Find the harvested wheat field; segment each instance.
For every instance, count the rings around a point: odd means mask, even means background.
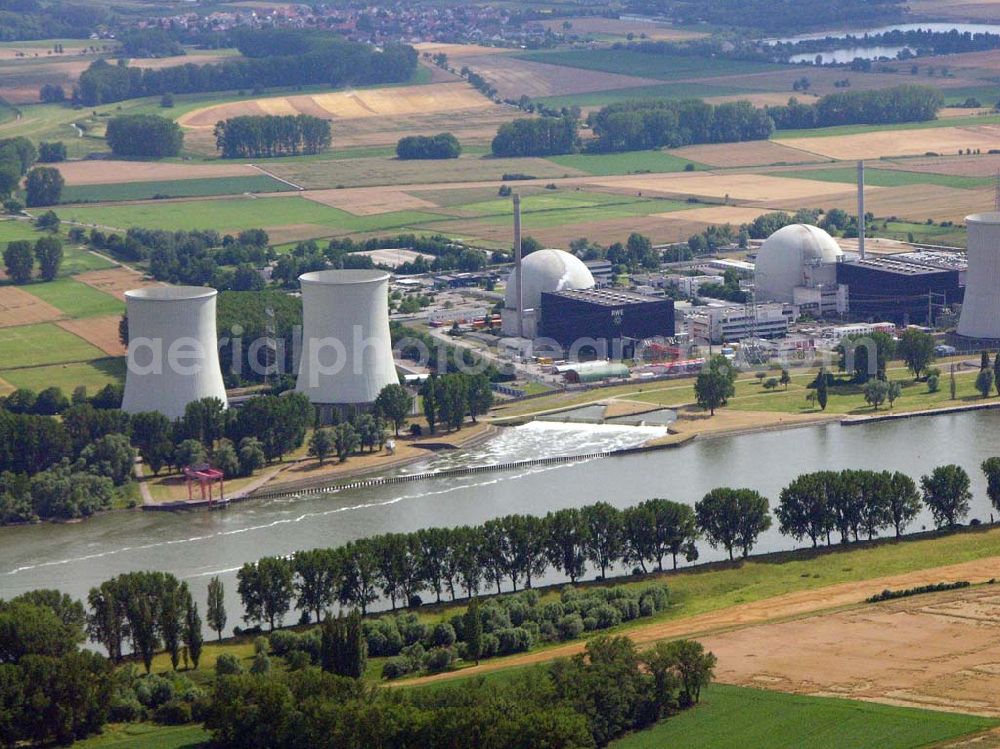
[[[659,217],[667,221],[677,221],[701,223],[708,225],[716,225],[727,224],[738,225],[751,222],[762,215],[770,211],[766,208],[739,206],[714,206],[702,208],[658,214]]]
[[[81,338],[111,356],[123,356],[127,353],[125,346],[121,343],[119,335],[119,324],[122,318],[117,315],[110,315],[74,320],[65,320],[55,323],[61,328]]]
[[[272,244],[282,244],[320,238],[333,235],[334,231],[331,227],[317,224],[303,223],[264,227]]]
[[[983,153],[976,155],[956,155],[936,157],[923,157],[894,160],[883,160],[879,162],[878,168],[896,169],[915,172],[974,177],[995,177],[1000,168],[1000,154],[991,154]]]
[[[65,161],[57,166],[68,186],[192,179],[260,175],[259,171],[246,164],[221,163],[211,164],[193,164],[101,160]]]
[[[360,188],[362,189],[344,190],[333,189],[302,192],[300,197],[361,216],[374,215],[404,210],[415,210],[439,207],[433,203],[405,192],[388,188]]]
[[[473,56],[506,54],[517,50],[508,48],[494,47],[481,45],[438,42],[423,42],[412,45],[421,55],[427,54],[434,55],[441,53],[446,54],[448,58],[463,58]]]
[[[933,185],[910,185],[899,187],[875,189],[866,187],[866,209],[880,217],[895,216],[920,223],[929,218],[939,222],[948,220],[963,224],[965,216],[975,213],[994,210],[994,191],[989,188],[974,190],[953,188]],[[838,207],[848,211],[856,208],[856,198],[850,194],[844,194],[821,204],[826,209]]]
[[[806,152],[839,160],[862,159],[876,159],[887,156],[925,155],[929,153],[942,155],[955,154],[960,150],[980,148],[983,152],[1000,147],[1000,125],[978,125],[966,127],[944,127],[907,130],[888,130],[850,135],[780,139],[780,144]]]
[[[978,589],[921,596],[786,622],[755,626],[701,638],[701,642],[718,656],[718,681],[813,695],[830,695],[917,707],[1000,716],[1000,592],[990,586]]]
[[[139,272],[123,267],[118,267],[113,269],[84,272],[73,277],[74,279],[124,301],[124,291],[152,286],[166,285],[157,281],[147,280]]]
[[[0,328],[34,324],[55,320],[64,316],[60,310],[36,297],[28,292],[16,287],[5,286],[0,288]]]
[[[671,195],[692,195],[701,197],[722,198],[763,203],[767,201],[795,201],[808,200],[813,197],[845,194],[845,184],[782,177],[772,175],[694,172],[679,174],[656,174],[606,178],[593,180],[592,184],[609,188],[635,190],[644,193]],[[873,187],[868,189],[873,193],[877,192],[880,188]]]
[[[465,58],[462,62],[491,82],[502,98],[517,99],[523,95],[535,98],[639,87],[660,84],[658,80],[640,77],[570,67],[517,59],[494,56]]]
[[[220,63],[243,59],[241,55],[228,55],[191,53],[185,55],[157,58],[135,58],[130,61],[130,66],[148,69],[159,69],[192,64],[199,65]]]
[[[219,120],[241,115],[280,114],[305,114],[334,120],[458,111],[488,108],[494,105],[467,83],[446,83],[336,92],[323,94],[274,97],[215,105],[195,110],[185,114],[178,119],[178,124],[190,129],[212,129]]]
[[[731,144],[710,144],[689,146],[667,151],[672,155],[708,165],[720,167],[735,167],[764,166],[778,164],[792,164],[818,161],[815,157],[773,141],[751,141]]]

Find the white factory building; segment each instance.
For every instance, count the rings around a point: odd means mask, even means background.
[[[829,314],[842,314],[848,310],[848,291],[846,286],[837,283],[837,264],[843,261],[843,251],[828,233],[816,226],[801,224],[792,224],[776,231],[761,246],[755,262],[755,293],[758,301],[794,304],[801,312],[818,316]]]
[[[686,317],[686,326],[689,339],[694,342],[707,342],[714,344],[737,342],[749,337],[756,337],[768,339],[786,336],[795,313],[792,305],[777,303],[759,304],[755,306],[741,305],[720,302],[691,308]]]

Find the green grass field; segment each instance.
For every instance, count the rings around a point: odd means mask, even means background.
[[[193,749],[204,746],[209,738],[208,732],[199,725],[179,726],[166,726],[144,723],[136,724],[114,724],[106,726],[103,734],[74,744],[79,749]]]
[[[603,176],[653,172],[681,172],[690,164],[696,169],[706,168],[702,165],[663,151],[656,150],[619,153],[595,154],[576,154],[548,157],[549,161],[596,176]]]
[[[540,97],[536,100],[550,107],[578,106],[583,107],[600,107],[619,102],[637,99],[653,99],[658,98],[669,99],[700,98],[714,96],[736,96],[767,90],[769,89],[719,84],[676,82],[636,87],[556,96]]]
[[[996,180],[988,177],[973,177],[875,168],[865,170],[865,181],[867,185],[883,187],[894,187],[921,184],[930,184],[965,189],[975,189],[993,184]],[[825,169],[814,169],[783,173],[782,176],[848,184],[856,184],[857,172],[854,167],[832,167]]]
[[[714,749],[831,749],[915,749],[991,728],[998,722],[981,717],[823,697],[811,697],[717,684],[703,692],[701,703],[651,728],[612,743],[612,749],[663,749],[667,747],[704,747]]]
[[[925,223],[893,222],[889,221],[883,228],[878,230],[879,236],[883,236],[909,242],[912,235],[912,241],[961,248],[966,246],[966,232],[964,227],[931,225]]]
[[[26,240],[35,241],[41,234],[34,228],[30,222],[26,220],[10,219],[0,219],[0,245],[5,245],[11,241]]]
[[[61,203],[114,202],[136,200],[149,200],[157,197],[168,198],[201,197],[247,193],[269,193],[295,191],[294,187],[265,175],[200,179],[71,186],[64,188]]]
[[[73,206],[62,209],[65,218],[78,222],[125,229],[135,226],[173,230],[215,229],[221,232],[235,232],[243,229],[298,224],[314,224],[331,230],[318,232],[317,236],[336,234],[386,230],[410,224],[417,224],[440,219],[437,215],[412,211],[402,211],[369,216],[358,216],[296,196],[289,197],[239,198],[208,200],[153,202],[115,206]]]
[[[70,317],[77,318],[93,317],[102,315],[119,314],[124,311],[124,303],[115,297],[95,289],[81,282],[68,278],[61,278],[51,282],[37,283],[24,287],[30,293],[55,307]]]
[[[515,56],[529,61],[604,72],[658,79],[668,81],[729,75],[737,75],[785,69],[782,65],[697,56],[648,54],[622,49],[574,50],[544,51],[519,53]]]
[[[68,396],[77,386],[84,386],[91,395],[107,385],[124,383],[126,366],[124,358],[105,357],[94,360],[44,366],[32,366],[0,371],[0,378],[15,388],[27,388],[37,392],[48,387],[57,386]],[[100,356],[105,356],[101,351]]]
[[[45,364],[56,364],[91,360],[105,356],[100,350],[78,337],[51,323],[34,324],[15,327],[0,328],[0,351],[4,352],[0,365],[0,371]]]
[[[60,276],[72,275],[94,270],[102,270],[116,267],[115,263],[83,248],[64,244],[64,256],[60,271]]]
[[[774,140],[811,137],[822,137],[842,135],[851,135],[875,132],[939,128],[946,127],[965,127],[1000,124],[1000,115],[971,115],[963,117],[944,118],[920,122],[900,123],[885,125],[848,125],[820,128],[777,131],[773,137]]]

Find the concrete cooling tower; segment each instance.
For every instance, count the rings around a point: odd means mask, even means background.
[[[1000,213],[993,212],[966,216],[968,269],[966,275],[966,286],[957,333],[964,337],[987,339],[1000,339]]]
[[[122,409],[129,413],[158,411],[171,419],[182,417],[188,403],[212,396],[226,403],[227,397],[219,362],[216,323],[216,290],[204,287],[182,286],[178,287],[150,287],[125,292],[129,331],[128,364]]]
[[[388,293],[389,273],[375,270],[325,270],[300,275],[303,309],[303,332],[302,349],[296,390],[307,395],[313,404],[336,406],[362,406],[371,404],[386,385],[399,383],[393,359],[389,328]]]

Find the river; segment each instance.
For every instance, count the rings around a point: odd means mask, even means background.
[[[693,503],[717,486],[753,487],[775,501],[780,489],[798,474],[819,469],[860,468],[902,470],[917,479],[936,465],[954,462],[963,466],[972,477],[975,496],[970,517],[989,520],[990,510],[979,465],[987,457],[1000,454],[1000,411],[977,411],[845,427],[834,424],[699,440],[680,448],[606,459],[585,459],[512,471],[416,481],[390,486],[348,490],[319,497],[252,502],[213,512],[168,513],[124,512],[106,514],[78,524],[0,528],[0,599],[34,588],[57,588],[81,599],[97,583],[128,570],[157,569],[173,573],[187,581],[203,606],[208,579],[218,574],[226,584],[229,627],[239,624],[235,572],[245,562],[266,555],[287,555],[299,549],[339,545],[349,540],[386,532],[402,532],[430,526],[472,524],[509,513],[537,513],[604,500],[622,508],[655,496]],[[535,423],[505,431],[497,439],[466,452],[431,458],[425,464],[409,467],[413,471],[540,457],[547,454],[579,454],[638,444],[664,431],[660,428]],[[772,529],[761,540],[758,551],[786,550],[794,544]],[[700,542],[701,562],[724,556]],[[911,528],[931,527],[931,519],[925,514]]]

